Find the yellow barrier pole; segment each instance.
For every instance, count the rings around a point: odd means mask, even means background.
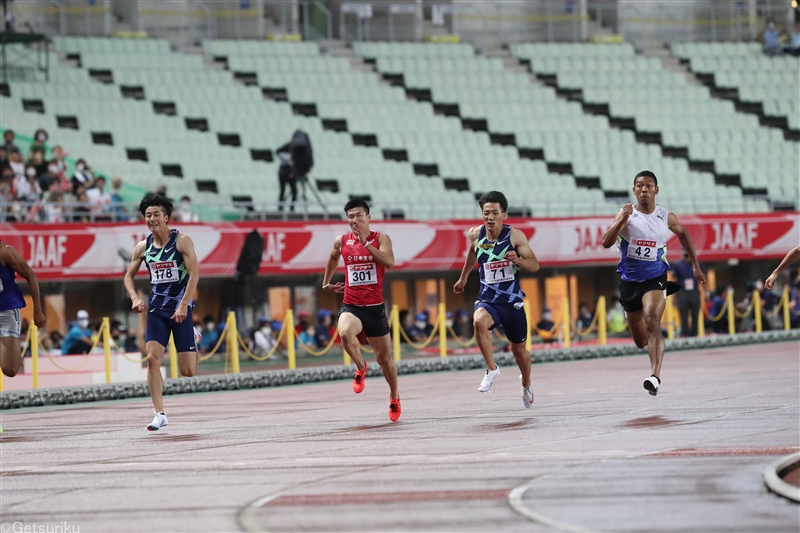
[[[397,304],[392,306],[391,314],[392,340],[393,344],[394,360],[399,361],[401,360],[400,341],[400,334],[399,330],[400,326],[399,321],[399,308]]]
[[[569,305],[569,301],[566,296],[563,301],[562,310],[562,318],[563,322],[562,327],[564,341],[564,345],[567,349],[571,346],[570,333],[570,320]]]
[[[235,312],[231,311],[230,310],[228,318],[228,330],[229,340],[228,349],[231,359],[232,372],[235,374],[240,374],[239,350],[236,319]]]
[[[170,372],[170,376],[174,379],[179,377],[179,372],[177,360],[177,352],[176,348],[172,334],[170,335],[169,346]]]
[[[0,392],[3,392],[4,390],[4,375],[1,370],[0,373]]]
[[[526,350],[530,351],[532,347],[532,330],[531,326],[532,322],[531,317],[531,309],[529,300],[526,298],[524,301],[524,308],[526,317],[527,331],[525,344]]]
[[[672,301],[672,297],[668,297],[666,303],[666,308],[667,330],[667,338],[671,340],[675,337],[674,319],[674,315]]]
[[[288,364],[290,369],[296,369],[296,353],[295,346],[294,325],[293,310],[288,308],[283,327],[286,328],[285,337],[287,338],[287,342]]]
[[[38,352],[39,343],[38,334],[38,327],[32,323],[29,328],[29,346],[31,346],[33,376],[33,389],[38,389],[39,383]]]
[[[350,357],[346,350],[344,348],[344,344],[343,347],[343,362],[345,366],[349,366],[352,362]]]
[[[698,315],[691,318],[698,321],[695,328],[699,337],[705,337],[705,324],[704,326],[705,318],[704,314],[705,304],[705,290],[702,286],[699,288],[700,296],[700,305]]]
[[[447,356],[447,342],[446,319],[446,307],[444,303],[439,303],[438,308],[438,315],[437,319],[439,328],[440,348],[440,357],[443,358]]]
[[[729,334],[734,336],[735,332],[735,318],[734,313],[735,311],[733,294],[732,292],[728,292],[726,297],[727,301],[728,323]]]
[[[782,294],[783,306],[784,329],[788,331],[790,328],[790,310],[789,306],[790,304],[789,295],[789,291],[788,287],[784,287],[783,296]],[[0,386],[3,384],[0,380]]]
[[[762,332],[762,322],[760,293],[756,290],[754,290],[753,293],[754,313],[755,317],[755,328],[758,333]]]
[[[110,349],[110,326],[108,317],[104,317],[102,322],[103,348],[104,352],[105,374],[105,379],[107,384],[112,383]]]
[[[598,345],[607,345],[607,318],[606,301],[604,296],[600,296],[597,303],[596,312],[598,332]]]

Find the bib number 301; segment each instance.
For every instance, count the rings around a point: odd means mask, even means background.
[[[495,284],[514,280],[514,268],[509,261],[505,260],[506,261],[487,262],[483,264],[484,272],[484,279],[487,284]]]
[[[348,274],[349,286],[355,286],[377,284],[377,271],[375,263],[348,265]]]
[[[168,261],[164,262],[159,262],[150,264],[151,280],[151,284],[158,284],[175,282],[179,281],[178,269],[175,261]]]

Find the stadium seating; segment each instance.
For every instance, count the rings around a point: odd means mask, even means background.
[[[586,114],[579,103],[565,100],[524,73],[507,70],[501,60],[479,56],[470,44],[391,43],[354,43],[355,54],[374,63],[377,72],[362,70],[348,58],[324,55],[314,43],[300,43],[216,40],[203,42],[205,57],[170,52],[167,41],[67,37],[56,41],[62,60],[52,58],[49,84],[22,75],[10,81],[10,97],[2,98],[4,127],[33,132],[39,126],[49,130],[51,143],[60,144],[108,175],[121,175],[129,184],[149,190],[164,182],[174,198],[187,193],[196,201],[229,206],[233,198],[249,197],[258,204],[277,201],[277,163],[254,159],[254,151],[276,151],[298,127],[311,135],[316,165],[310,176],[325,202],[339,207],[352,196],[368,195],[376,206],[375,217],[393,216],[399,208],[407,218],[474,218],[474,194],[493,189],[505,190],[515,207],[536,216],[611,215],[630,192],[632,175],[646,167],[663,176],[662,203],[685,212],[767,211],[765,201],[744,202],[741,188],[717,185],[711,173],[691,170],[686,159],[664,157],[659,145],[638,143],[633,131],[612,128],[607,117]],[[520,58],[530,58],[534,72],[558,75],[559,87],[580,88],[587,102],[608,103],[614,115],[635,117],[640,130],[661,132],[667,145],[688,146],[693,159],[713,159],[718,172],[740,173],[749,186],[768,186],[771,194],[794,192],[791,182],[763,184],[765,174],[753,165],[755,152],[775,154],[768,167],[784,173],[793,146],[730,107],[729,103],[711,99],[706,88],[687,85],[653,61],[636,56],[628,45],[547,45],[518,45],[511,51]],[[42,101],[44,114],[24,110],[23,101]],[[458,117],[440,114],[439,104],[457,105]],[[432,102],[412,99],[406,94],[428,89]],[[382,75],[402,75],[403,87],[391,86]],[[487,131],[473,131],[466,123],[485,121]],[[253,77],[256,86],[239,83],[234,74]],[[346,124],[346,131],[326,130],[330,121]],[[68,117],[75,117],[78,129],[58,126]],[[387,160],[389,151],[406,156],[407,160]],[[658,83],[640,86],[642,74]],[[89,75],[96,77],[110,76],[111,83],[102,83]],[[67,56],[80,61],[77,67],[62,59]],[[513,139],[498,145],[497,134]],[[288,101],[272,97],[283,90]],[[363,146],[353,142],[358,137],[366,139]]]
[[[798,199],[798,143],[785,140],[780,129],[762,127],[756,115],[737,112],[732,102],[713,98],[706,86],[688,83],[682,74],[662,69],[658,60],[635,55],[629,45],[562,45],[520,44],[511,50],[516,57],[530,60],[533,72],[543,75],[555,75],[560,89],[581,89],[584,102],[591,104],[607,104],[612,117],[633,118],[638,132],[659,133],[664,146],[688,148],[688,160],[713,163],[717,175],[739,175],[744,190],[766,190],[773,200]],[[703,46],[715,49],[727,49],[717,44],[686,44],[690,51]]]

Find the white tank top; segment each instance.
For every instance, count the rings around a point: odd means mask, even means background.
[[[651,279],[657,278],[669,270],[670,266],[666,258],[666,245],[669,231],[668,220],[668,211],[660,206],[656,206],[652,214],[645,214],[635,209],[628,219],[625,226],[619,234],[618,247],[620,254],[620,261],[617,271],[625,281],[639,282]]]

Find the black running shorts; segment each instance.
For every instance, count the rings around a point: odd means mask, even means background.
[[[380,304],[368,306],[356,306],[343,303],[339,311],[339,317],[344,313],[350,313],[357,317],[362,323],[362,330],[366,337],[381,337],[390,333],[388,318],[385,311],[385,304]]]
[[[620,296],[620,300],[626,312],[635,312],[643,309],[642,298],[645,293],[656,290],[665,291],[667,287],[667,274],[665,273],[658,277],[640,282],[632,282],[621,280],[619,286]]]

